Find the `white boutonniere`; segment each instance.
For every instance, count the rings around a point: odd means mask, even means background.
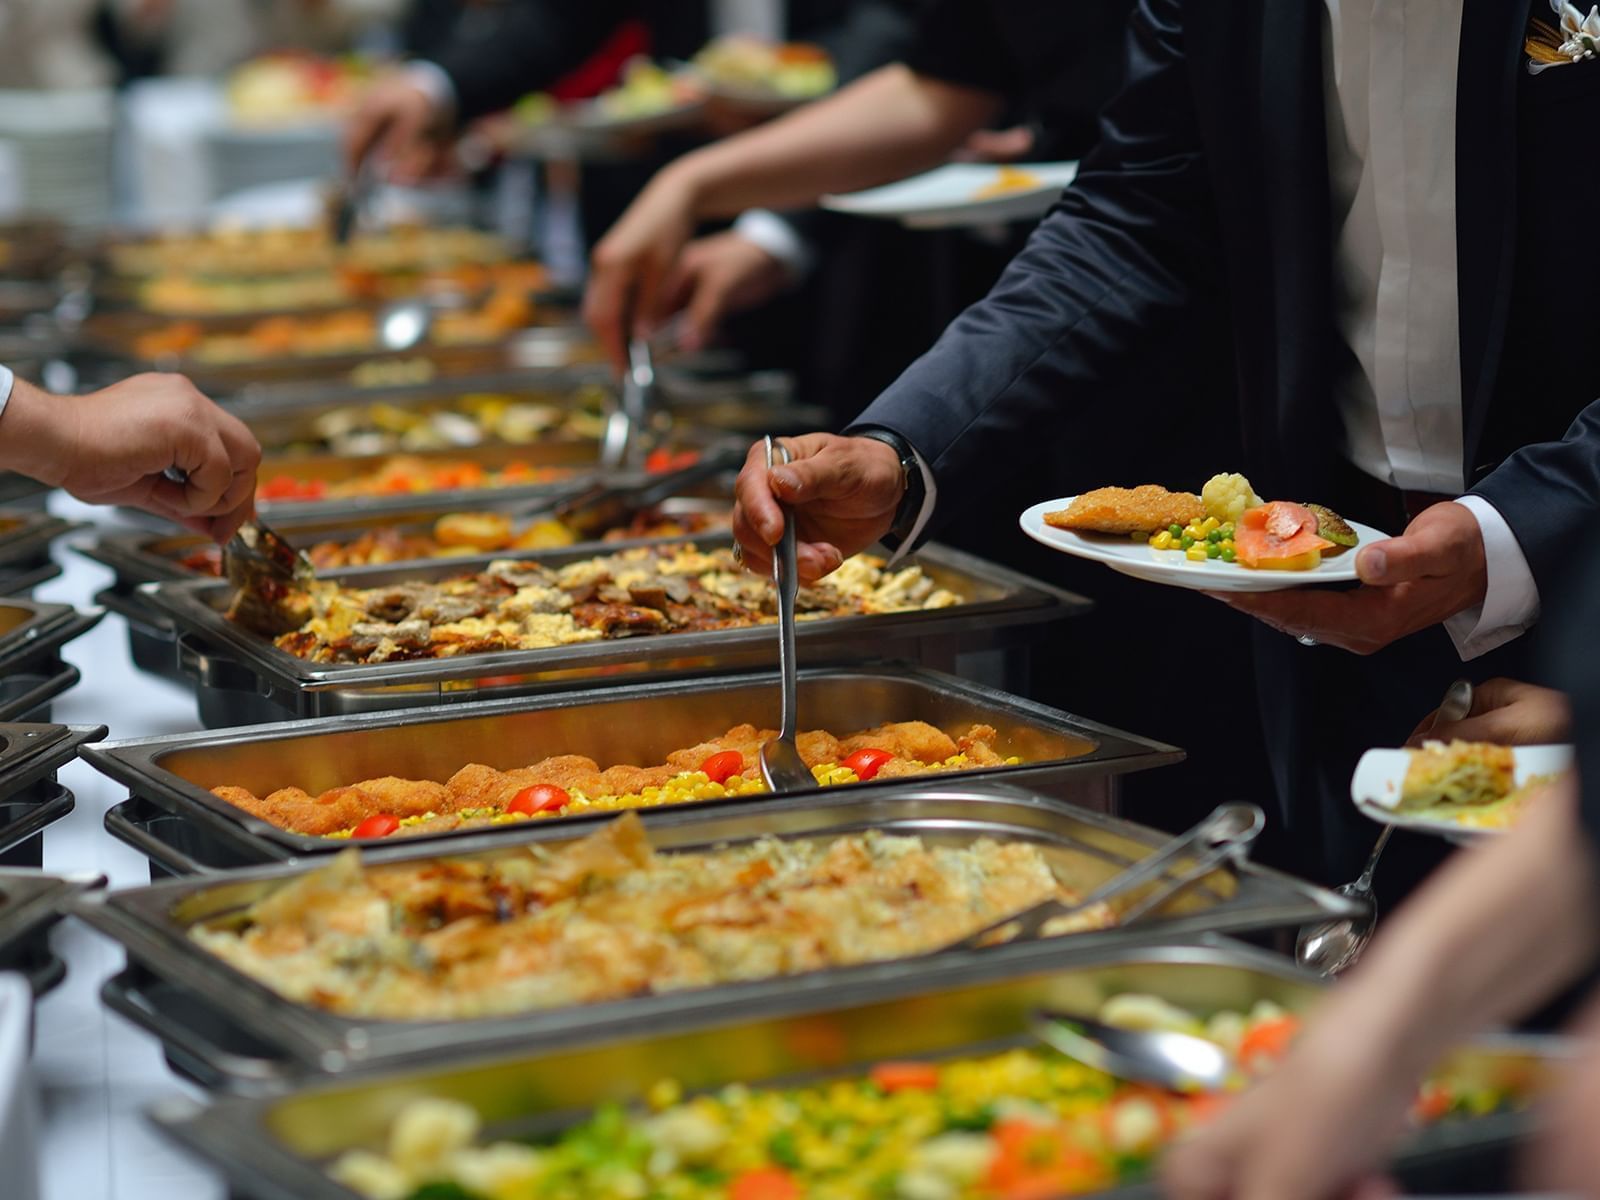
[[[1593,6],[1587,15],[1569,0],[1550,0],[1550,7],[1560,23],[1556,25],[1535,18],[1531,21],[1525,44],[1529,57],[1528,70],[1535,74],[1553,66],[1568,65],[1600,57],[1600,5]]]

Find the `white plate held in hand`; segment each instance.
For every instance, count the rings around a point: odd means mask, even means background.
[[[1076,497],[1070,496],[1032,506],[1021,514],[1020,527],[1031,538],[1063,553],[1099,562],[1130,576],[1158,584],[1201,591],[1241,593],[1263,593],[1321,584],[1356,582],[1355,560],[1359,548],[1388,539],[1380,530],[1354,522],[1349,523],[1360,539],[1357,547],[1324,559],[1316,568],[1305,571],[1254,570],[1213,558],[1202,562],[1191,561],[1180,551],[1157,551],[1142,540],[1135,542],[1131,537],[1082,533],[1047,525],[1044,515],[1066,509]]]
[[[1411,751],[1404,749],[1370,749],[1361,758],[1352,777],[1351,797],[1362,814],[1379,823],[1461,839],[1503,833],[1501,829],[1482,829],[1465,825],[1447,815],[1398,811],[1405,777],[1409,768]],[[1514,746],[1515,782],[1520,787],[1536,776],[1558,774],[1570,768],[1574,760],[1573,746],[1568,745]]]
[[[824,196],[819,203],[824,209],[853,215],[898,220],[910,228],[931,229],[988,225],[1041,218],[1076,176],[1077,162],[1017,164],[1016,168],[1037,178],[1037,186],[1007,190],[997,195],[983,196],[983,191],[1000,177],[999,166],[971,163],[953,163],[901,181],[853,193]]]

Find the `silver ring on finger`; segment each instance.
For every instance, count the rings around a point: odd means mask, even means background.
[[[744,553],[742,545],[736,541],[733,546],[732,553],[735,562],[741,566],[744,566]]]
[[[1321,644],[1317,639],[1308,635],[1302,635],[1295,638],[1300,645],[1307,647],[1316,647]]]

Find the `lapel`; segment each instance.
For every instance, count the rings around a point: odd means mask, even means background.
[[[1332,241],[1326,133],[1323,58],[1324,0],[1259,0],[1261,29],[1258,127],[1264,188],[1272,339],[1261,348],[1272,362],[1270,381],[1276,404],[1277,460],[1302,480],[1317,464],[1307,460],[1305,447],[1325,445],[1331,401]]]
[[[1461,0],[1463,11],[1459,56],[1456,135],[1457,250],[1464,437],[1466,477],[1469,487],[1480,473],[1474,464],[1497,377],[1504,340],[1514,264],[1517,164],[1516,126],[1517,76],[1524,58],[1523,37],[1530,10],[1530,0]]]

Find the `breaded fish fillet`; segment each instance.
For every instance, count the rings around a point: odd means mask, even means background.
[[[1045,514],[1044,521],[1051,526],[1077,531],[1124,535],[1159,530],[1174,524],[1184,525],[1205,518],[1205,508],[1199,497],[1188,492],[1172,492],[1160,486],[1147,484],[1131,489],[1116,487],[1099,488],[1076,497],[1066,510]]]

